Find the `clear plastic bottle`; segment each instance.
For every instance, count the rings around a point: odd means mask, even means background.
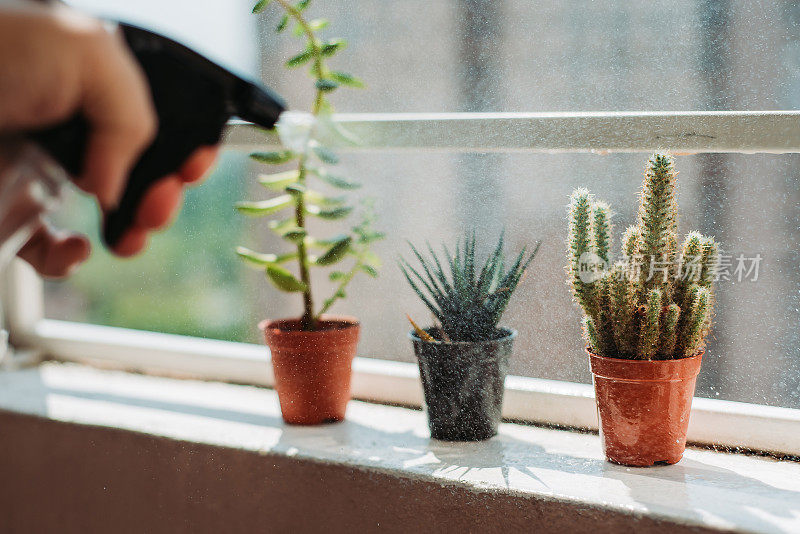
[[[20,249],[29,239],[42,222],[46,214],[54,209],[61,201],[63,188],[69,179],[67,173],[38,146],[28,141],[3,139],[0,143],[0,276],[5,274],[10,263]],[[8,349],[7,342],[9,333],[4,329],[0,329],[0,362],[7,355]],[[4,317],[0,307],[0,320]]]
[[[47,213],[51,211],[60,203],[63,188],[68,181],[68,177],[65,171],[35,144],[24,141],[9,142],[3,141],[0,145],[0,270],[4,270],[40,224]]]

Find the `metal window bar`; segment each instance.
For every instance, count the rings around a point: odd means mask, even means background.
[[[358,140],[356,146],[341,137],[331,137],[329,144],[334,147],[356,150],[445,150],[451,152],[514,152],[575,153],[646,152],[667,149],[676,154],[708,152],[761,153],[781,153],[800,152],[800,111],[786,111],[631,112],[516,113],[435,113],[339,114],[335,120]],[[240,121],[233,121],[224,139],[227,146],[244,150],[264,148],[265,142],[277,145],[277,137]]]

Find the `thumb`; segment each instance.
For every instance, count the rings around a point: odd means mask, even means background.
[[[42,275],[46,277],[57,278],[68,276],[77,266],[88,258],[90,251],[89,241],[83,236],[55,230],[42,223],[25,245],[18,251],[18,256],[30,264]]]

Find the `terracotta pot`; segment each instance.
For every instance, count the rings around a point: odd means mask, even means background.
[[[689,358],[655,361],[608,358],[595,355],[588,350],[595,390],[601,437],[606,457],[611,462],[631,466],[650,466],[656,464],[674,464],[681,460],[684,451],[692,401],[703,352]]]
[[[422,340],[413,331],[409,334],[418,360],[423,388],[431,438],[448,441],[476,441],[489,439],[496,434],[501,417],[505,379],[508,367],[508,362],[517,333],[510,329],[502,329],[504,336],[494,340],[478,342],[431,343]]]
[[[346,407],[351,395],[351,365],[356,352],[360,328],[358,320],[352,317],[338,316],[324,316],[319,322],[319,328],[315,331],[301,331],[299,319],[288,319],[262,322],[259,326],[264,331],[266,343],[271,351],[275,382],[283,418],[288,424],[311,425],[344,420]]]

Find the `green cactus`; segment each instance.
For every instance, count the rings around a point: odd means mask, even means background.
[[[611,282],[611,276],[604,276],[595,282],[597,289],[596,297],[599,305],[599,309],[594,323],[598,334],[599,340],[598,351],[604,354],[612,354],[615,350],[614,338],[615,310],[613,304],[613,300]]]
[[[573,293],[579,304],[587,310],[594,304],[593,287],[583,282],[580,277],[580,263],[579,259],[582,255],[591,251],[591,237],[590,233],[593,198],[586,189],[578,189],[572,195],[570,207],[571,216],[570,221],[569,246],[571,261],[569,268]],[[593,315],[596,310],[591,311],[588,315]]]
[[[681,309],[677,304],[671,302],[667,307],[664,313],[664,326],[660,341],[660,354],[673,354],[674,352],[677,340],[677,330]]]
[[[595,249],[598,256],[606,262],[610,259],[610,252],[612,228],[610,208],[607,204],[600,202],[595,202],[592,207],[593,233]]]
[[[599,347],[600,345],[596,329],[595,329],[593,320],[587,316],[583,316],[583,333],[584,337],[587,341],[590,347]]]
[[[612,269],[609,282],[611,286],[614,328],[614,344],[618,352],[625,353],[634,353],[639,334],[634,329],[634,320],[639,306],[636,299],[637,291],[636,285],[627,279],[627,270],[625,262],[617,262]]]
[[[622,238],[622,261],[613,263],[611,250],[612,234],[611,211],[608,205],[595,199],[586,189],[575,189],[570,202],[568,256],[569,283],[575,299],[584,311],[583,332],[589,348],[598,355],[628,359],[673,359],[691,356],[702,350],[711,327],[714,301],[713,286],[719,261],[719,247],[713,238],[690,231],[680,248],[677,235],[678,216],[675,192],[676,176],[672,156],[655,153],[648,161],[641,193],[637,224],[626,229]],[[608,268],[587,277],[586,258],[603,261]]]
[[[623,253],[626,258],[631,258],[635,255],[638,248],[639,232],[639,227],[634,225],[628,227],[623,235],[622,242],[622,247]]]
[[[692,356],[695,352],[695,348],[701,343],[707,329],[707,324],[710,319],[710,307],[711,303],[710,290],[707,288],[698,288],[695,292],[695,296],[691,304],[685,329],[685,333],[678,348],[682,352],[683,356]]]
[[[662,306],[662,292],[658,289],[651,289],[648,293],[647,301],[644,305],[643,317],[640,326],[640,333],[638,343],[637,353],[641,359],[645,359],[649,360],[654,359],[659,349],[660,329],[660,321]]]
[[[642,297],[647,298],[651,290],[657,288],[667,295],[671,292],[671,282],[669,274],[669,267],[674,260],[677,246],[676,230],[677,226],[677,211],[675,199],[675,176],[672,159],[667,155],[655,154],[650,158],[642,188],[638,222],[640,238],[637,253],[647,260],[646,268],[641,269]]]

